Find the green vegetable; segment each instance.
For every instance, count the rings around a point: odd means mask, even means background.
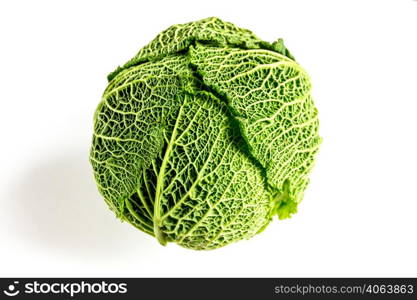
[[[276,214],[281,220],[295,213],[303,195],[319,144],[317,111],[311,98],[309,77],[294,59],[280,39],[272,44],[262,41],[251,32],[216,18],[208,18],[199,21],[173,26],[162,32],[133,58],[108,76],[109,84],[95,113],[93,139],[90,158],[99,190],[110,208],[121,218],[141,230],[157,238],[160,243],[175,242],[184,247],[195,249],[214,249],[242,239],[251,237],[265,228]]]

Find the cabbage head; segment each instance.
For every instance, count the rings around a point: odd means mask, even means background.
[[[216,18],[208,18],[199,21],[173,26],[162,32],[124,65],[118,68],[108,76],[109,83],[94,115],[94,130],[90,158],[99,191],[112,211],[121,219],[154,237],[163,245],[170,241],[190,249],[214,249],[245,238],[249,238],[262,231],[276,215],[282,220],[295,213],[308,183],[308,176],[321,140],[318,134],[317,110],[313,104],[309,77],[286,48],[281,39],[273,43],[262,41],[250,31]]]

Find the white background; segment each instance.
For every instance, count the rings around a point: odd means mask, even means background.
[[[3,1],[0,5],[0,129],[0,202],[0,276],[324,276],[417,276],[417,173],[417,0],[368,1],[255,0],[247,1],[153,1]],[[323,142],[308,190],[297,214],[285,221],[275,221],[261,234],[248,241],[239,242],[218,250],[201,252],[184,249],[172,244],[162,248],[154,239],[113,217],[97,191],[88,159],[92,130],[92,117],[106,84],[106,75],[118,65],[124,63],[157,34],[172,24],[188,22],[210,16],[216,16],[252,30],[263,39],[272,41],[281,36],[296,58],[311,75],[314,86],[313,93],[320,115]]]

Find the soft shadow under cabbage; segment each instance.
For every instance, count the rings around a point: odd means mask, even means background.
[[[11,203],[11,225],[10,232],[27,244],[41,246],[43,250],[48,252],[81,257],[87,259],[99,259],[123,254],[123,249],[132,248],[136,251],[147,251],[142,246],[142,241],[149,237],[138,235],[122,224],[103,204],[102,199],[97,190],[86,155],[81,153],[77,155],[71,154],[36,161],[27,167],[26,171],[13,184],[9,199]],[[133,239],[130,234],[134,235]]]

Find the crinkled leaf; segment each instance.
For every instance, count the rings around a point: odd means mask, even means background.
[[[311,99],[309,78],[295,61],[280,39],[271,44],[261,40],[249,31],[215,18],[209,18],[195,22],[172,26],[158,36],[127,63],[109,75],[110,82],[96,111],[94,122],[94,134],[90,158],[99,189],[109,206],[120,217],[141,230],[154,236],[163,244],[173,241],[185,247],[196,249],[214,249],[244,238],[249,238],[264,229],[275,214],[284,219],[295,212],[308,181],[307,176],[311,168],[319,145],[317,111]]]

